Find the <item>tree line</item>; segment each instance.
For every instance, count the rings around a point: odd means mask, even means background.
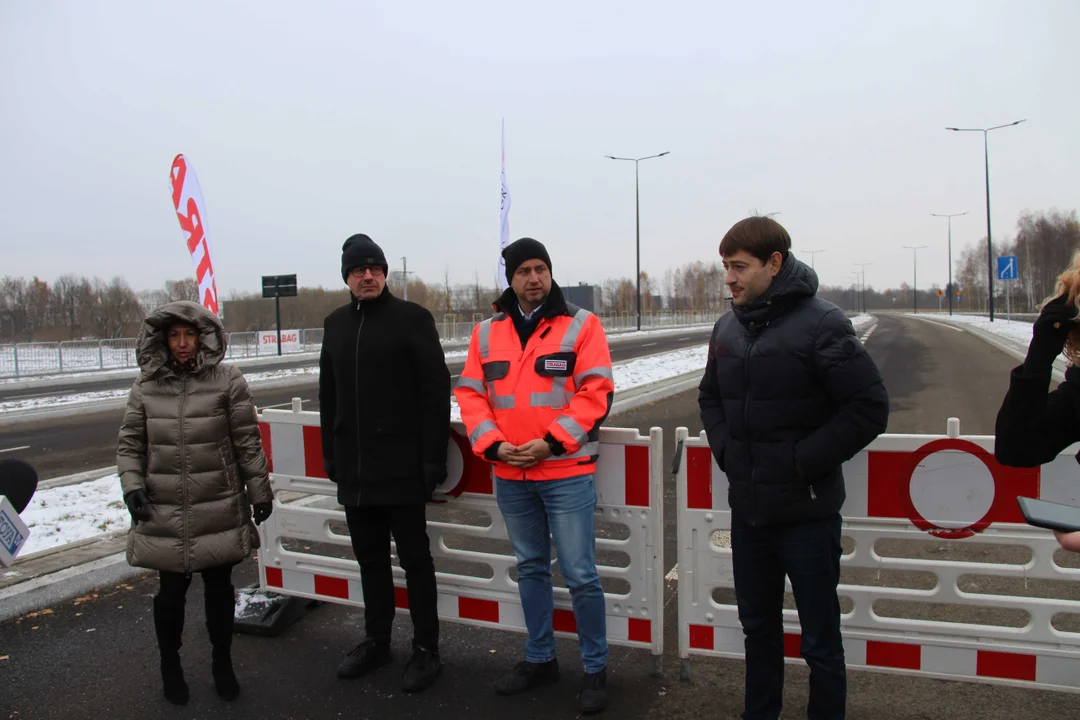
[[[121,277],[106,281],[67,274],[50,283],[36,277],[29,279],[7,276],[0,278],[0,342],[50,341],[135,336],[144,317],[160,305],[176,300],[199,301],[195,279],[169,281],[159,288],[136,291]],[[1052,293],[1058,274],[1067,267],[1080,244],[1080,225],[1075,211],[1023,212],[1018,219],[1015,236],[997,242],[994,255],[1015,255],[1019,262],[1019,280],[1011,281],[1008,290],[1014,312],[1031,312]],[[819,295],[850,311],[867,310],[908,310],[916,301],[923,310],[947,306],[948,293],[954,293],[954,307],[963,312],[985,312],[987,303],[987,256],[985,238],[961,249],[954,267],[954,285],[950,288],[934,284],[919,289],[917,299],[909,284],[883,290],[859,287],[858,283],[820,287]],[[718,262],[692,261],[659,274],[641,273],[642,313],[679,311],[720,314],[728,308],[723,266]],[[410,273],[407,285],[407,298],[426,307],[440,323],[448,316],[459,322],[488,316],[499,292],[494,282],[482,283],[477,273],[473,283],[450,283],[448,268],[440,281],[428,282]],[[281,300],[282,323],[285,328],[319,328],[328,313],[349,300],[346,288],[300,287],[297,297]],[[222,304],[222,317],[228,332],[265,331],[274,327],[274,303],[255,292],[233,293]],[[609,278],[599,283],[599,306],[594,309],[602,315],[634,315],[636,308],[636,285],[631,277]],[[405,294],[405,276],[399,271],[392,271],[387,282],[398,297]],[[1005,309],[1006,282],[995,282],[996,307]]]

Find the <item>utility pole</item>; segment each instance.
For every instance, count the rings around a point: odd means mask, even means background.
[[[402,256],[403,268],[403,299],[407,301],[408,299],[408,276],[410,273],[407,269],[407,258]]]
[[[902,246],[906,249],[909,249],[913,251],[913,314],[917,314],[917,251],[920,249],[924,249],[928,246],[924,245],[922,246]]]

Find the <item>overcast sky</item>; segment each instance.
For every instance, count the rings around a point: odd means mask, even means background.
[[[175,154],[184,152],[198,173],[206,201],[219,291],[258,290],[260,275],[296,272],[301,285],[340,286],[340,246],[350,233],[368,232],[395,266],[404,255],[422,279],[493,283],[499,236],[500,121],[505,117],[511,239],[528,235],[547,243],[561,284],[634,275],[634,167],[603,156],[672,153],[641,164],[642,269],[656,273],[691,260],[714,261],[723,232],[750,211],[779,212],[798,252],[813,248],[823,284],[851,283],[855,262],[869,262],[867,281],[878,288],[911,281],[912,255],[903,245],[929,245],[919,253],[919,286],[946,281],[946,221],[928,214],[970,211],[953,222],[956,249],[986,233],[982,135],[946,132],[945,126],[984,127],[1026,118],[1027,123],[989,134],[994,236],[1013,235],[1019,212],[1080,205],[1077,72],[1080,67],[1080,3],[962,1],[885,3],[465,2],[70,2],[6,0],[0,6],[0,275],[123,275],[137,290],[194,274],[168,191],[168,169]]]

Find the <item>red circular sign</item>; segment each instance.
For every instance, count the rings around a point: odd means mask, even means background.
[[[898,488],[900,502],[908,517],[916,527],[942,539],[962,539],[970,537],[987,528],[992,522],[990,516],[993,511],[993,506],[977,521],[963,528],[944,528],[934,524],[925,518],[915,506],[911,493],[911,481],[920,463],[932,454],[945,450],[957,450],[970,454],[984,464],[993,479],[996,493],[998,479],[995,473],[995,469],[986,459],[987,453],[984,449],[970,441],[954,438],[945,438],[930,442],[910,453],[901,468],[900,474],[901,482]]]

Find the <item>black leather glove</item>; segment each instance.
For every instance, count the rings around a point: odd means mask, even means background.
[[[258,525],[269,518],[272,513],[273,507],[273,502],[260,502],[253,505],[254,524]]]
[[[336,469],[333,462],[328,460],[323,460],[324,471],[330,481],[335,483],[337,482],[335,477]]]
[[[144,489],[140,488],[129,492],[124,495],[124,501],[127,506],[133,522],[137,524],[140,521],[147,522],[152,519],[150,508],[150,502],[147,494]]]
[[[422,463],[423,476],[426,494],[430,497],[441,483],[444,482],[447,476],[446,464],[430,463]]]
[[[1045,374],[1050,372],[1054,360],[1061,354],[1069,334],[1076,327],[1077,307],[1066,303],[1065,296],[1059,296],[1045,305],[1033,326],[1033,337],[1024,364],[1025,371],[1029,374]]]

